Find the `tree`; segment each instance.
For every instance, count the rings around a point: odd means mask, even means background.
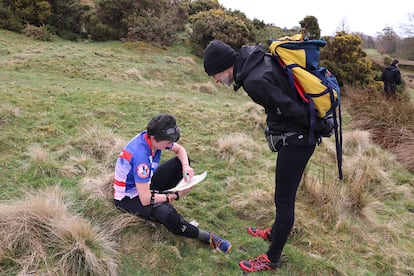
[[[402,28],[406,34],[411,36],[414,35],[414,12],[408,15],[408,19],[409,23],[402,26]]]
[[[385,54],[395,54],[395,53],[397,49],[397,45],[399,38],[395,31],[394,31],[392,27],[387,27],[383,29],[382,33],[379,34],[377,38],[376,48],[380,53]]]
[[[356,34],[360,36],[362,40],[361,47],[366,48],[370,48],[374,49],[375,47],[375,38],[371,36],[363,34],[364,33],[358,33],[358,32],[354,34]]]
[[[304,36],[309,38],[310,39],[319,39],[321,30],[320,29],[317,18],[314,16],[306,16],[306,17],[299,22],[299,23],[301,27],[301,32]]]
[[[403,58],[413,61],[414,61],[414,37],[410,37],[412,38],[406,38],[400,41],[400,42],[397,47],[397,56]]]
[[[340,22],[336,29],[337,32],[350,33],[350,30],[348,25],[347,24],[347,19],[344,17],[343,17]]]

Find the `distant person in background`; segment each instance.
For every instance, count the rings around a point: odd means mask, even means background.
[[[392,62],[389,66],[385,68],[382,74],[381,79],[384,83],[384,89],[385,95],[389,98],[394,97],[396,92],[396,86],[400,84],[401,84],[401,76],[400,71],[398,67],[398,60],[394,59]]]
[[[212,248],[226,253],[231,251],[231,243],[220,237],[205,230],[200,229],[196,226],[186,221],[173,207],[172,202],[178,200],[189,192],[191,188],[173,193],[164,192],[178,185],[184,175],[190,182],[195,173],[191,167],[187,153],[184,147],[177,143],[180,137],[180,132],[175,117],[169,114],[161,114],[153,117],[149,122],[146,129],[133,138],[122,150],[116,162],[114,181],[114,205],[122,211],[133,214],[143,219],[161,223],[173,234],[190,238],[196,238],[208,244]],[[169,150],[175,153],[175,157],[160,164],[162,150]]]
[[[203,59],[205,72],[217,82],[229,86],[235,82],[235,90],[242,87],[254,102],[264,107],[267,118],[268,131],[265,132],[266,138],[272,151],[277,151],[274,200],[276,211],[276,216],[273,224],[269,227],[262,229],[251,227],[247,227],[247,233],[253,236],[258,237],[270,242],[267,252],[253,259],[240,261],[239,265],[245,272],[255,272],[278,269],[280,263],[281,254],[293,226],[295,218],[295,206],[296,194],[305,168],[316,147],[316,139],[309,139],[310,135],[318,136],[330,133],[333,127],[328,121],[317,117],[314,123],[313,129],[316,133],[310,133],[309,106],[291,96],[295,94],[292,90],[289,80],[284,68],[270,56],[266,55],[263,45],[250,46],[244,45],[238,53],[228,45],[219,40],[212,40],[204,51]]]

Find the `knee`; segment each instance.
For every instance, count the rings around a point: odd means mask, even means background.
[[[167,222],[166,226],[168,230],[172,233],[176,235],[183,235],[186,230],[187,230],[188,226],[184,219],[178,214],[173,214],[167,218]]]
[[[187,228],[184,220],[180,214],[170,205],[166,204],[161,204],[161,205],[157,207],[154,211],[154,215],[155,219],[165,226],[171,233],[178,235],[182,235],[182,234],[186,229]]]

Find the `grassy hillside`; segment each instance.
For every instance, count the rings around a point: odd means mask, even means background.
[[[246,226],[269,227],[274,217],[273,202],[275,155],[269,151],[262,133],[265,117],[261,108],[251,102],[243,91],[236,92],[213,84],[203,71],[201,60],[195,57],[182,45],[163,50],[139,43],[106,42],[102,43],[57,41],[39,42],[5,31],[0,31],[0,172],[0,275],[19,275],[32,273],[44,275],[104,275],[237,275],[241,273],[238,263],[241,259],[252,258],[266,251],[268,244],[247,235]],[[298,192],[296,224],[284,252],[286,261],[278,275],[413,275],[414,241],[412,236],[414,224],[413,176],[395,161],[393,157],[373,144],[367,131],[349,128],[352,117],[344,110],[344,182],[337,181],[333,139],[325,139],[312,158]],[[151,117],[161,111],[176,115],[182,134],[181,143],[188,149],[196,173],[208,172],[207,179],[184,198],[174,204],[186,219],[199,221],[201,228],[215,232],[233,243],[233,251],[227,255],[216,253],[197,241],[174,236],[160,226],[119,212],[111,204],[111,182],[115,159],[123,145],[145,127]]]

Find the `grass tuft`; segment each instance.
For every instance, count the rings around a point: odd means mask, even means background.
[[[227,160],[231,164],[239,160],[249,161],[260,156],[262,151],[260,146],[250,137],[243,133],[236,133],[219,138],[217,142],[218,154],[218,158],[223,160]]]
[[[275,161],[277,154],[269,151],[263,133],[266,117],[262,108],[252,102],[242,89],[236,92],[222,85],[215,85],[204,72],[200,58],[191,55],[189,47],[178,44],[165,50],[141,43],[66,41],[42,42],[0,29],[0,70],[2,102],[0,106],[1,189],[0,214],[0,275],[236,275],[240,273],[238,262],[243,259],[254,257],[266,251],[268,244],[245,233],[248,226],[269,227],[274,218]],[[333,138],[325,139],[312,156],[297,194],[295,226],[283,253],[287,261],[277,273],[281,275],[413,275],[414,244],[412,237],[413,221],[411,216],[414,209],[413,176],[398,161],[408,168],[412,158],[412,109],[399,98],[396,102],[385,101],[375,92],[349,88],[343,93],[344,145],[344,181],[338,181]],[[177,117],[182,136],[180,142],[188,151],[196,173],[208,171],[208,178],[173,205],[188,220],[197,220],[201,228],[218,234],[232,242],[234,250],[229,254],[214,254],[205,243],[173,235],[161,226],[114,209],[112,198],[112,182],[115,160],[122,147],[141,130],[152,116],[162,112],[169,112]],[[173,156],[166,151],[163,160]]]
[[[15,264],[19,266],[21,275],[32,274],[35,270],[37,274],[58,275],[61,273],[65,275],[117,275],[117,251],[111,236],[95,227],[77,215],[70,212],[72,203],[67,199],[68,195],[57,186],[46,190],[32,191],[27,193],[23,199],[11,202],[1,202],[0,207],[0,236],[2,252],[7,252],[7,256],[13,256]],[[15,270],[14,266],[4,268],[5,272]],[[2,264],[6,263],[4,255],[0,260]]]

